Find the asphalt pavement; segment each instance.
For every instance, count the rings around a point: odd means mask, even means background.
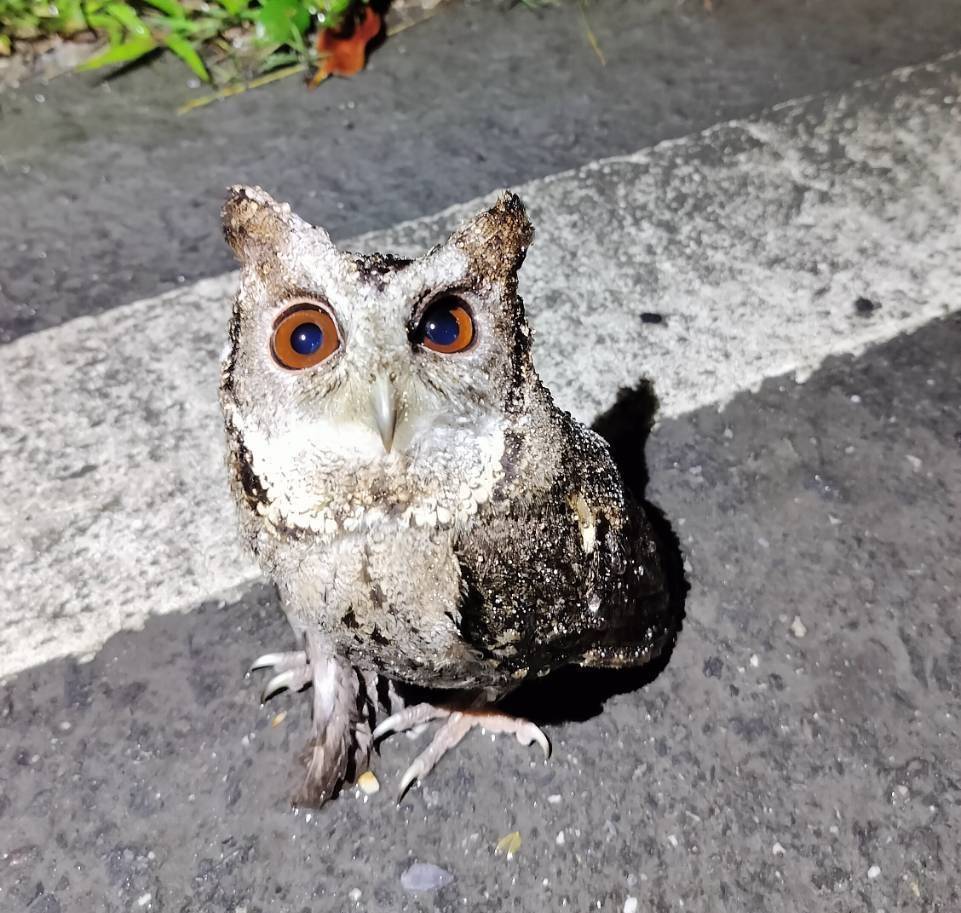
[[[99,75],[60,79],[0,96],[0,342],[232,268],[214,218],[226,186],[239,182],[267,185],[341,239],[415,218],[504,186],[559,172],[601,157],[623,154],[794,98],[831,90],[907,65],[926,62],[961,47],[961,21],[956,0],[844,0],[721,0],[710,13],[701,0],[602,0],[588,4],[590,22],[606,62],[602,66],[588,41],[577,4],[535,11],[490,0],[476,0],[457,6],[384,44],[361,79],[332,81],[310,95],[296,78],[185,116],[175,114],[180,103],[204,91],[189,88],[190,73],[170,59],[106,82]]]
[[[479,4],[456,7],[383,48],[369,73],[307,95],[287,84],[178,120],[169,112],[191,90],[147,71],[98,87],[72,78],[0,97],[0,326],[0,466],[5,492],[0,525],[0,910],[215,911],[456,910],[957,911],[961,769],[961,235],[956,226],[961,187],[961,56],[961,26],[954,5],[725,3],[716,6],[598,2],[588,9],[608,65],[600,68],[573,7],[534,13]],[[255,179],[355,246],[412,252],[436,241],[482,195],[510,183],[528,201],[538,234],[521,282],[535,331],[536,363],[563,405],[614,439],[623,468],[662,512],[678,540],[689,590],[679,646],[657,678],[562,673],[519,696],[522,709],[543,722],[555,748],[547,763],[514,743],[471,736],[398,806],[393,787],[418,746],[399,737],[374,758],[380,792],[349,791],[317,813],[289,809],[310,701],[293,694],[260,709],[248,661],[291,640],[274,595],[237,546],[222,482],[215,382],[232,279],[215,220],[222,184]],[[435,890],[412,891],[413,864],[444,870]],[[660,422],[646,439],[650,383],[661,401]],[[495,851],[498,840],[516,830],[521,844],[511,859]],[[331,135],[332,114],[354,126]]]

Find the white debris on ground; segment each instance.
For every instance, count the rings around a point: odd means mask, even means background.
[[[435,890],[449,884],[454,880],[454,876],[446,870],[434,864],[417,862],[412,864],[401,876],[401,883],[405,890],[415,892],[422,892]]]
[[[776,856],[785,856],[785,849],[780,842],[775,842],[772,847],[772,854]]]
[[[873,880],[877,878],[881,873],[881,868],[875,864],[870,866],[867,872],[868,879]]]
[[[795,616],[790,626],[791,633],[797,638],[800,639],[805,637],[807,633],[807,628],[799,616]]]
[[[623,908],[623,913],[637,913],[638,907],[638,899],[632,896],[626,898]]]

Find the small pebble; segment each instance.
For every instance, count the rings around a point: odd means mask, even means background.
[[[637,913],[638,907],[638,899],[632,896],[626,898],[623,908],[623,913]]]
[[[873,865],[867,870],[867,875],[868,879],[872,880],[877,878],[881,873],[881,868],[877,865]]]
[[[922,460],[914,455],[909,454],[905,456],[907,460],[915,471],[919,471],[922,466]]]
[[[348,897],[352,902],[357,903],[360,899],[362,895],[362,891],[358,888],[354,888],[349,892]]]
[[[785,856],[785,848],[779,842],[775,842],[772,847],[772,851],[773,855],[778,856]]]
[[[373,795],[379,791],[380,785],[378,779],[372,771],[368,770],[361,774],[357,781],[357,786],[367,795]]]
[[[801,639],[805,637],[807,632],[807,628],[802,621],[799,616],[795,616],[790,626],[791,633],[797,638]]]
[[[750,658],[750,664],[753,668],[757,668],[759,665],[759,658],[756,654],[752,654]]]
[[[565,835],[563,829],[557,835],[555,839],[556,845],[561,846],[565,844]]]

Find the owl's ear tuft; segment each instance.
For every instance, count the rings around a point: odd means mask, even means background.
[[[284,246],[290,235],[300,230],[310,230],[320,235],[329,243],[329,239],[323,230],[311,228],[292,212],[289,204],[277,202],[263,188],[238,185],[230,186],[222,212],[222,220],[225,239],[241,262],[256,260]]]
[[[466,252],[476,266],[493,277],[500,278],[516,273],[522,264],[528,248],[533,238],[533,229],[521,199],[515,194],[505,190],[492,207],[469,220],[456,231],[451,239],[454,244]]]

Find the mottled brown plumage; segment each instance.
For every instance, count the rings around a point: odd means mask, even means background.
[[[230,478],[245,538],[280,591],[300,652],[264,656],[258,664],[278,672],[266,690],[313,685],[315,732],[304,800],[320,803],[366,764],[372,738],[434,717],[447,719],[431,746],[408,771],[403,786],[426,771],[476,723],[548,745],[534,725],[498,716],[487,706],[524,681],[570,663],[616,667],[646,663],[671,641],[674,633],[655,542],[642,508],[629,497],[604,441],[558,408],[536,374],[517,275],[533,233],[519,198],[508,193],[417,261],[339,252],[322,230],[308,225],[257,188],[233,188],[224,211],[225,235],[244,266],[223,367],[221,395],[228,438]],[[294,370],[277,361],[277,321],[306,307],[329,314],[338,335],[337,349],[320,364]],[[450,708],[414,707],[376,725],[376,678],[453,691]],[[460,352],[445,351],[465,313],[471,340]]]

